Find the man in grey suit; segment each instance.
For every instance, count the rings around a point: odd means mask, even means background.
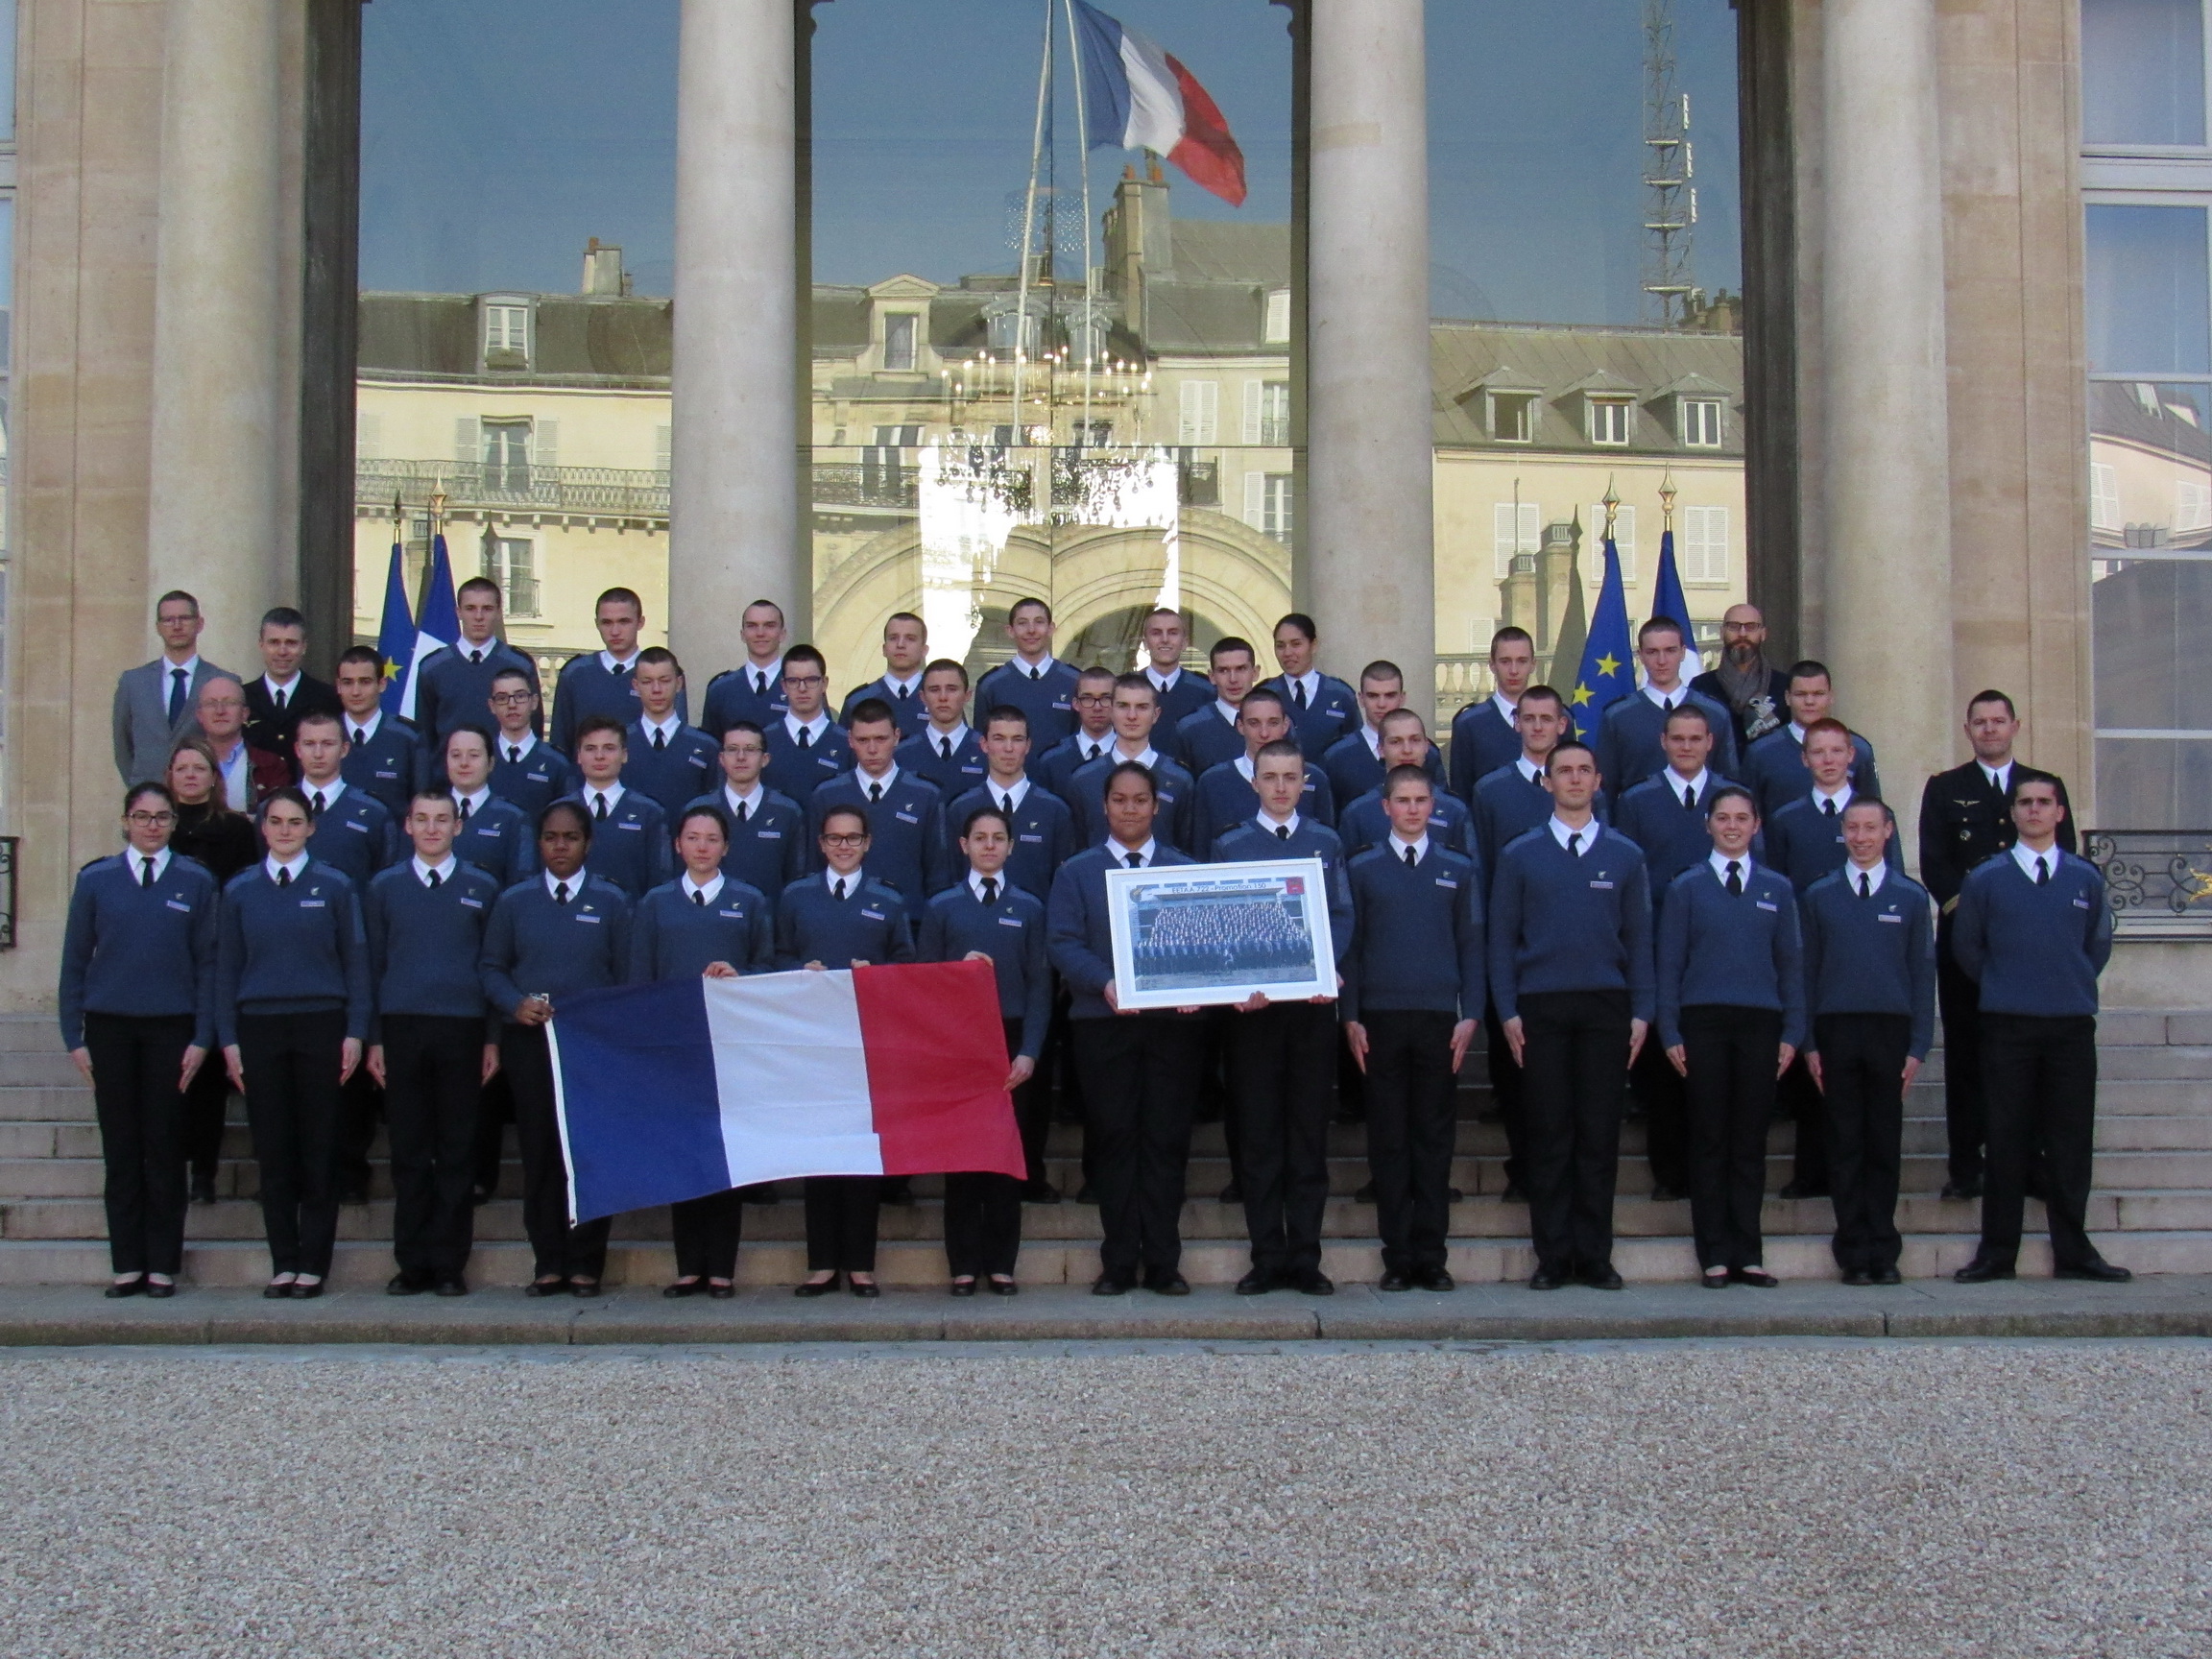
[[[198,657],[197,642],[204,624],[195,596],[182,590],[171,590],[157,600],[156,625],[163,645],[162,654],[152,661],[127,670],[119,678],[113,700],[112,724],[115,762],[126,784],[162,780],[174,741],[193,726],[199,692],[208,679],[228,673]]]

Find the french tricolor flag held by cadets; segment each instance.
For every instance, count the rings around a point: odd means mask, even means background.
[[[966,961],[677,981],[572,994],[559,998],[549,1030],[563,1139],[570,1172],[570,1215],[579,1222],[762,1182],[814,1175],[898,1175],[971,1171],[1026,1174],[1007,1082],[1009,1065],[991,964]]]
[[[1246,198],[1245,160],[1217,105],[1184,64],[1154,42],[1083,0],[1075,0],[1090,146],[1146,149],[1164,156],[1198,184],[1236,207]]]

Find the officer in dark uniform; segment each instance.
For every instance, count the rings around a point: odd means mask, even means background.
[[[2013,749],[2020,724],[2009,696],[1989,688],[1971,699],[1964,723],[1975,758],[1927,781],[1920,808],[1919,852],[1921,878],[1937,905],[1937,986],[1945,1046],[1945,1106],[1950,1152],[1945,1198],[1978,1199],[1983,1195],[1986,1109],[1982,1077],[1976,982],[1960,967],[1952,944],[1953,918],[1965,876],[1980,863],[2013,847],[2018,835],[2006,801],[2016,777],[2053,777],[2014,761]],[[2058,846],[2070,854],[2078,849],[2065,784],[2054,777],[2062,814],[2056,830]]]

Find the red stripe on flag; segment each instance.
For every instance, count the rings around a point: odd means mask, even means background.
[[[1202,85],[1172,54],[1164,54],[1167,66],[1176,76],[1185,109],[1185,135],[1166,157],[1195,182],[1237,207],[1243,204],[1246,196],[1245,160],[1219,108]]]
[[[1005,1046],[994,968],[986,962],[856,967],[853,978],[867,1066],[874,1119],[886,1175],[994,1170],[1020,1179],[1027,1173],[1011,1098],[1004,1086],[1011,1066]]]

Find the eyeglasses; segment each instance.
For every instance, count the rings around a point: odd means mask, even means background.
[[[725,745],[720,752],[727,757],[742,757],[762,755],[764,751],[758,743],[747,743],[739,745]]]
[[[826,676],[821,675],[804,676],[787,674],[783,675],[783,685],[788,687],[803,687],[826,684]]]
[[[511,705],[526,704],[532,700],[534,693],[527,690],[517,690],[506,692],[493,692],[490,696],[490,701],[494,704]]]
[[[1078,705],[1086,707],[1109,707],[1112,702],[1111,694],[1087,694],[1077,693],[1072,700]]]
[[[854,848],[864,846],[870,838],[866,833],[839,833],[824,832],[820,838],[824,845],[845,848]]]
[[[176,820],[175,813],[167,811],[153,812],[133,811],[127,815],[127,822],[134,827],[150,829],[172,826]]]

